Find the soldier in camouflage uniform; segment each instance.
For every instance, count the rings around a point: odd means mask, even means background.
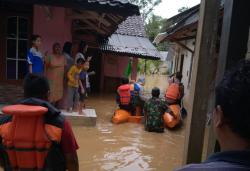
[[[164,132],[164,124],[163,117],[164,113],[167,109],[167,106],[165,102],[159,98],[160,92],[159,88],[153,88],[152,91],[152,98],[147,101],[144,107],[145,121],[145,130],[151,132]]]

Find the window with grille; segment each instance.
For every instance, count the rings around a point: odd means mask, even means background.
[[[6,52],[6,78],[9,79],[16,80],[23,79],[28,70],[27,67],[26,57],[28,48],[28,37],[29,33],[28,32],[29,22],[28,18],[17,16],[12,16],[7,18],[7,23]]]

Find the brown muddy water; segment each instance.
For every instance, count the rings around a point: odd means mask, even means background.
[[[113,125],[111,122],[111,118],[116,107],[114,96],[109,95],[90,97],[87,101],[87,107],[96,109],[96,111],[98,118],[96,127],[74,127],[73,129],[80,147],[78,151],[80,167],[80,171],[152,171],[150,170],[159,171],[170,171],[180,166],[182,161],[182,157],[184,142],[184,128],[174,131],[166,130],[164,134],[151,133],[145,132],[142,124],[135,124],[129,123],[117,125]],[[146,78],[151,81],[147,81],[146,89],[150,89],[151,87],[158,86],[164,89],[164,85],[167,86],[166,82],[167,78],[161,76],[157,78],[151,76]]]
[[[114,95],[105,95],[99,96],[89,97],[86,103],[88,108],[95,108],[98,117],[96,127],[72,127],[78,143],[80,147],[78,151],[80,171],[170,171],[181,166],[184,143],[184,127],[179,130],[173,131],[165,130],[165,133],[161,134],[145,132],[142,124],[135,124],[129,123],[117,125],[113,125],[111,122],[111,118],[116,107]],[[167,86],[167,77],[154,75],[155,76],[147,76],[145,88],[148,91],[157,85],[164,93]]]

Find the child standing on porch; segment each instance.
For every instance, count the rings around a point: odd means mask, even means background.
[[[40,52],[41,42],[41,36],[37,35],[32,35],[31,38],[32,46],[30,50],[28,51],[27,58],[28,66],[29,73],[35,73],[33,74],[43,75],[44,73],[44,59],[42,53]]]
[[[79,108],[79,114],[83,114],[83,111],[82,111],[85,107],[85,97],[86,99],[88,92],[89,87],[90,89],[90,85],[88,77],[89,75],[93,75],[96,73],[93,71],[88,73],[87,71],[89,70],[89,61],[85,61],[84,65],[83,66],[82,70],[80,74],[80,78],[79,91],[80,98],[79,101],[80,99]]]
[[[79,93],[80,97],[79,95],[80,99],[79,97],[79,113],[80,115],[83,114],[83,111],[82,111],[85,107],[85,99],[87,95],[87,72],[89,68],[89,62],[87,61],[86,60],[83,66],[82,70],[80,74],[80,78]]]
[[[77,105],[79,100],[79,95],[78,91],[80,83],[80,74],[82,70],[84,62],[85,62],[84,59],[80,58],[78,60],[77,58],[76,64],[71,67],[67,75],[68,79],[68,112],[72,112],[72,110],[76,111],[78,110],[78,106],[73,106],[76,105]]]

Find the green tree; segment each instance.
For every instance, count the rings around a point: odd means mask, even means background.
[[[139,6],[144,22],[145,21],[149,15],[153,10],[155,6],[159,5],[162,1],[163,0],[128,0],[132,3]]]
[[[166,30],[166,24],[167,20],[161,17],[153,14],[148,16],[148,20],[146,24],[145,25],[145,30],[148,37],[151,42],[153,42],[155,38],[159,33],[167,31]],[[154,69],[153,73],[157,73],[159,72],[159,68],[162,63],[161,61],[150,60],[146,60],[146,74],[150,74],[150,70],[151,72],[153,68]],[[139,73],[145,73],[145,61],[144,59],[140,59],[139,61],[138,68]],[[168,47],[169,42],[165,42],[158,45],[155,45],[158,50],[161,51],[165,51],[167,50],[169,46]]]
[[[147,35],[152,43],[153,41],[156,36],[156,35],[160,33],[162,26],[163,28],[163,22],[162,24],[163,18],[159,16],[157,16],[153,14],[154,15],[151,15],[148,21],[145,26],[145,30]]]
[[[152,62],[152,60],[140,59],[139,59],[137,67],[137,70],[139,74],[146,74],[144,73],[149,74],[150,69]],[[146,68],[146,72],[145,70]]]
[[[162,18],[162,17],[154,15],[155,14],[150,15],[153,10],[155,6],[159,5],[162,1],[163,0],[130,0],[130,2],[139,6],[142,16],[143,20],[145,23],[145,29],[146,33],[152,43],[154,39],[159,33],[167,31],[166,30],[166,24],[167,20]],[[145,74],[143,73],[150,74],[151,67],[155,68],[154,73],[158,73],[159,71],[159,66],[161,65],[161,61],[147,60],[143,59],[139,59],[138,67],[137,69],[140,74]],[[168,42],[165,42],[155,47],[159,50],[165,51],[166,50],[168,46]],[[146,21],[147,19],[147,23]],[[146,72],[145,70],[146,68]]]
[[[154,15],[150,15],[150,16],[147,23],[145,25],[145,29],[146,33],[150,40],[152,42],[159,33],[166,32],[167,26],[168,28],[170,24],[167,19],[163,19],[162,17]],[[169,42],[166,41],[157,45],[156,46],[157,49],[161,51],[167,51],[169,47]]]

